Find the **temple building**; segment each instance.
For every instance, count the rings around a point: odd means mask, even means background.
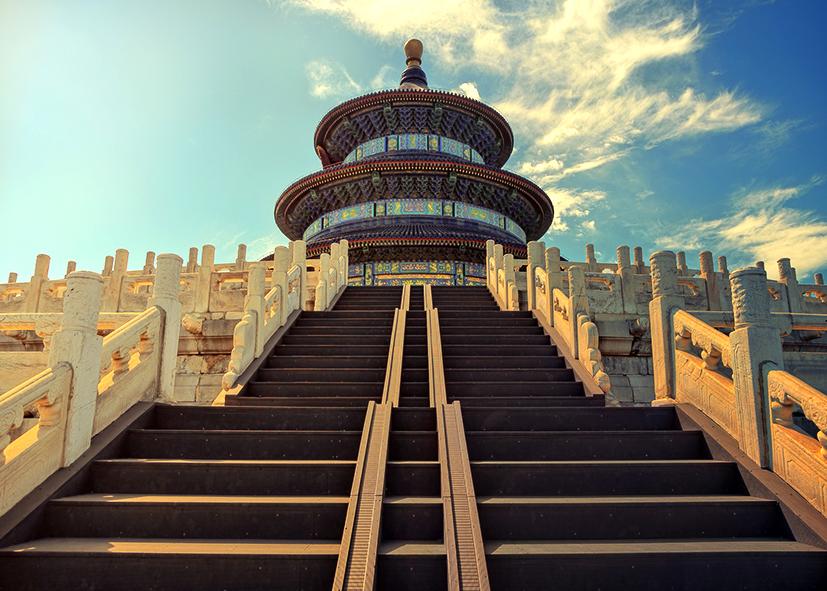
[[[552,224],[553,206],[545,192],[527,179],[502,169],[513,149],[513,133],[507,121],[490,106],[458,93],[429,89],[421,63],[423,44],[414,38],[405,45],[407,62],[399,88],[369,93],[338,105],[323,117],[314,136],[315,148],[324,169],[298,180],[285,190],[276,203],[275,218],[279,228],[290,240],[305,239],[308,258],[329,251],[331,243],[346,239],[350,245],[349,285],[391,285],[412,284],[453,285],[485,285],[485,241],[492,240],[503,245],[505,253],[526,258],[526,241],[539,240]]]

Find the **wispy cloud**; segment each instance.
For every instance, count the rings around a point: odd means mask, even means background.
[[[426,43],[426,66],[431,54],[442,67],[496,76],[498,96],[492,96],[493,104],[519,128],[524,148],[511,165],[522,171],[537,170],[543,177],[536,180],[545,188],[557,179],[591,170],[626,157],[635,149],[647,149],[670,140],[738,129],[762,122],[766,108],[733,89],[700,90],[692,57],[707,40],[695,4],[687,0],[529,0],[516,11],[507,11],[492,0],[468,0],[461,2],[423,0],[400,11],[397,0],[284,0],[310,10],[337,16],[350,26],[383,41],[400,42],[414,31]],[[477,84],[467,83],[460,88],[471,96],[478,94]]]
[[[327,60],[316,60],[308,63],[306,67],[306,72],[310,86],[310,94],[317,98],[341,97],[351,95],[362,91],[362,86],[357,84],[342,65],[336,62]]]
[[[601,191],[580,191],[568,189],[555,188],[548,191],[549,196],[554,204],[555,216],[549,233],[564,232],[568,231],[570,218],[583,218],[589,216],[595,205],[604,200],[607,195]]]
[[[659,237],[656,241],[659,247],[680,250],[714,249],[723,253],[737,253],[735,259],[730,261],[730,269],[751,264],[763,259],[770,276],[778,276],[773,263],[781,258],[789,257],[801,276],[807,275],[827,264],[827,221],[812,211],[792,207],[789,202],[824,182],[823,177],[814,177],[811,181],[797,186],[777,186],[761,188],[743,189],[733,194],[728,208],[721,217],[709,220],[700,219],[686,220],[678,230]]]
[[[472,99],[481,100],[480,94],[478,89],[476,83],[472,82],[466,82],[459,85],[459,91],[465,94]]]

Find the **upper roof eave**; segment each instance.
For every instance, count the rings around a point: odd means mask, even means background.
[[[502,140],[502,144],[496,165],[503,166],[512,153],[514,140],[512,130],[506,119],[494,108],[480,101],[455,92],[425,88],[398,88],[377,91],[359,96],[341,103],[326,113],[322,118],[316,129],[314,136],[314,147],[319,146],[324,147],[327,134],[339,120],[359,110],[392,100],[422,100],[425,96],[429,102],[440,98],[445,104],[463,107],[488,120],[498,132]]]

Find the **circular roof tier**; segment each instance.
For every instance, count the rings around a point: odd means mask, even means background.
[[[326,214],[346,207],[385,200],[441,200],[462,203],[495,211],[509,218],[523,230],[528,241],[540,239],[550,226],[554,215],[552,203],[543,190],[523,177],[495,167],[470,163],[435,153],[410,151],[361,160],[355,163],[332,166],[298,180],[285,190],[277,201],[274,214],[279,229],[290,239],[301,239],[306,228]]]
[[[513,149],[513,133],[507,121],[493,108],[481,102],[460,94],[423,87],[404,87],[367,94],[340,104],[325,115],[318,126],[314,138],[314,146],[325,166],[339,164],[360,145],[374,139],[396,134],[429,134],[452,139],[470,146],[480,154],[487,166],[502,167],[508,159]]]

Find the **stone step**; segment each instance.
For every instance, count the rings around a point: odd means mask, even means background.
[[[36,540],[0,551],[0,571],[7,573],[25,573],[26,576],[2,577],[0,589],[42,591],[58,589],[116,589],[120,591],[140,591],[148,589],[173,589],[185,591],[222,591],[229,588],[249,590],[258,589],[328,591],[332,587],[339,550],[339,540],[175,540],[164,538],[112,538],[53,538]]]
[[[335,367],[329,367],[325,369],[313,368],[283,368],[261,367],[255,377],[256,381],[267,382],[315,382],[319,383],[336,382],[373,382],[384,381],[387,367],[375,368],[361,368],[349,363]]]
[[[386,488],[385,495],[390,496],[426,496],[437,497],[441,495],[440,480],[440,465],[438,461],[395,461],[387,461],[386,470]]]
[[[522,316],[518,317],[491,317],[487,318],[483,317],[456,317],[452,314],[446,313],[445,318],[440,309],[440,327],[442,331],[448,328],[463,327],[538,327],[537,322],[534,318]]]
[[[436,430],[430,431],[405,431],[395,430],[390,433],[388,452],[388,459],[392,461],[438,461],[438,440]]]
[[[545,410],[549,408],[570,407],[604,407],[605,400],[603,395],[589,396],[520,396],[506,397],[484,396],[467,396],[455,397],[448,391],[448,402],[460,401],[464,412],[467,408],[481,407],[492,408],[499,407],[504,409],[519,408]]]
[[[374,590],[379,591],[447,591],[448,587],[447,558],[444,544],[440,541],[413,540],[411,541],[389,541],[380,543],[378,549]]]
[[[382,540],[387,542],[393,540],[430,540],[437,541],[443,539],[443,503],[441,497],[413,497],[409,496],[395,497],[386,496],[383,501],[382,512]]]
[[[693,539],[636,541],[490,541],[485,542],[486,560],[491,588],[506,591],[516,590],[537,591],[548,589],[551,580],[558,589],[599,589],[603,591],[659,591],[666,589],[717,591],[749,590],[754,591],[811,591],[822,588],[827,574],[827,552],[807,545],[786,540],[760,539],[725,540]]]
[[[543,330],[540,326],[536,325],[532,326],[512,325],[469,326],[465,325],[451,326],[443,326],[440,321],[440,331],[443,338],[447,336],[465,336],[481,343],[486,342],[489,337],[510,336],[521,336],[544,335]]]
[[[441,337],[443,347],[460,345],[464,346],[471,345],[483,346],[487,347],[491,345],[525,347],[523,346],[538,347],[550,347],[551,343],[549,337],[542,334],[528,335],[503,335],[495,333],[486,335],[474,335],[442,334]]]
[[[565,382],[574,380],[574,373],[572,369],[564,368],[491,368],[487,367],[463,368],[445,368],[444,372],[446,383],[465,382],[510,382],[516,385],[526,382]]]
[[[681,461],[528,461],[503,462],[490,461],[472,461],[471,466],[476,494],[480,496],[612,496],[633,495],[656,496],[669,495],[680,496],[744,494],[743,485],[735,463],[710,460],[685,460]]]
[[[230,406],[236,406],[259,407],[263,406],[280,407],[316,407],[320,408],[337,407],[349,407],[361,409],[363,413],[370,400],[381,404],[381,394],[372,396],[353,396],[349,397],[339,396],[305,396],[301,397],[289,396],[239,396],[227,395],[226,404]]]
[[[528,318],[535,319],[530,311],[507,311],[467,310],[457,309],[446,310],[440,309],[439,313],[440,323],[445,319],[468,318],[493,319]]]
[[[348,334],[335,336],[315,334],[309,335],[305,334],[299,335],[293,335],[289,333],[282,338],[281,343],[285,345],[316,346],[345,346],[349,347],[358,346],[383,346],[387,348],[390,343],[390,334],[358,335]]]
[[[391,418],[391,431],[436,431],[437,426],[435,409],[394,409]]]
[[[49,502],[46,513],[47,535],[53,537],[211,539],[293,539],[336,540],[341,538],[349,500],[347,496],[305,496],[291,497],[269,496],[169,495],[145,494],[107,494],[97,493],[60,498]]]
[[[449,370],[484,368],[493,369],[499,368],[511,370],[540,368],[555,369],[563,369],[567,367],[564,357],[554,356],[517,356],[505,355],[472,357],[474,356],[443,355],[443,365],[445,370]]]
[[[270,368],[313,369],[322,371],[327,370],[334,370],[341,368],[380,369],[385,370],[387,366],[387,350],[384,355],[327,355],[270,355],[265,362],[265,367]]]
[[[578,461],[604,460],[609,461],[672,460],[709,459],[710,455],[701,431],[650,431],[547,431],[543,432],[465,431],[469,458],[478,461]]]
[[[247,384],[244,392],[244,396],[257,397],[290,397],[303,398],[326,397],[381,397],[384,386],[383,381],[365,382],[288,382],[254,381]]]
[[[143,429],[129,431],[123,456],[129,458],[225,460],[356,460],[361,439],[361,431],[306,431],[288,430],[282,431],[260,430],[220,430]]]
[[[547,337],[539,337],[545,339],[546,343],[540,345],[534,344],[482,344],[467,342],[446,342],[443,338],[442,347],[444,357],[466,357],[480,359],[483,364],[488,361],[483,358],[504,357],[558,357],[557,348],[549,343]]]
[[[480,522],[484,540],[630,540],[635,539],[784,537],[783,517],[775,501],[733,495],[729,496],[690,496],[666,497],[658,496],[588,497],[565,498],[553,497],[477,497]]]
[[[281,344],[275,346],[271,356],[312,356],[331,357],[352,356],[356,357],[373,356],[383,356],[387,359],[389,348],[389,338],[387,343],[375,345],[346,344],[337,339],[333,345],[329,339],[326,343],[318,344],[302,343],[285,345]]]
[[[466,408],[463,402],[462,416],[466,431],[567,431],[575,427],[580,431],[627,430],[674,430],[680,428],[673,408],[666,407],[650,408],[634,408],[630,407],[612,408],[563,408],[541,409],[519,408],[512,409],[494,408]]]
[[[449,396],[462,400],[466,397],[482,397],[487,396],[504,398],[533,396],[539,399],[546,397],[575,396],[584,397],[583,383],[568,381],[527,382],[501,382],[497,381],[477,382],[464,381],[460,382],[446,381],[446,390]]]
[[[321,319],[331,323],[342,322],[350,320],[367,319],[365,320],[388,319],[392,322],[394,317],[394,311],[348,311],[333,310],[329,311],[302,311],[300,318],[301,320],[314,319]]]
[[[337,326],[305,326],[301,325],[291,327],[288,334],[292,336],[310,336],[325,337],[338,340],[342,334],[350,337],[361,336],[384,336],[389,337],[391,333],[391,326],[357,326],[353,325]]]
[[[108,493],[214,495],[345,496],[350,494],[355,465],[354,461],[270,460],[192,460],[112,459],[95,461],[92,467],[89,492]]]
[[[388,327],[393,327],[393,317],[377,318],[373,317],[357,318],[337,318],[339,319],[330,318],[308,317],[300,316],[293,326],[308,327],[368,327],[377,327],[381,326]]]
[[[365,419],[365,410],[348,408],[324,408],[288,407],[276,409],[266,409],[235,407],[209,407],[170,405],[156,405],[154,429],[194,429],[211,430],[215,429],[234,430],[258,429],[277,430],[362,430]]]

